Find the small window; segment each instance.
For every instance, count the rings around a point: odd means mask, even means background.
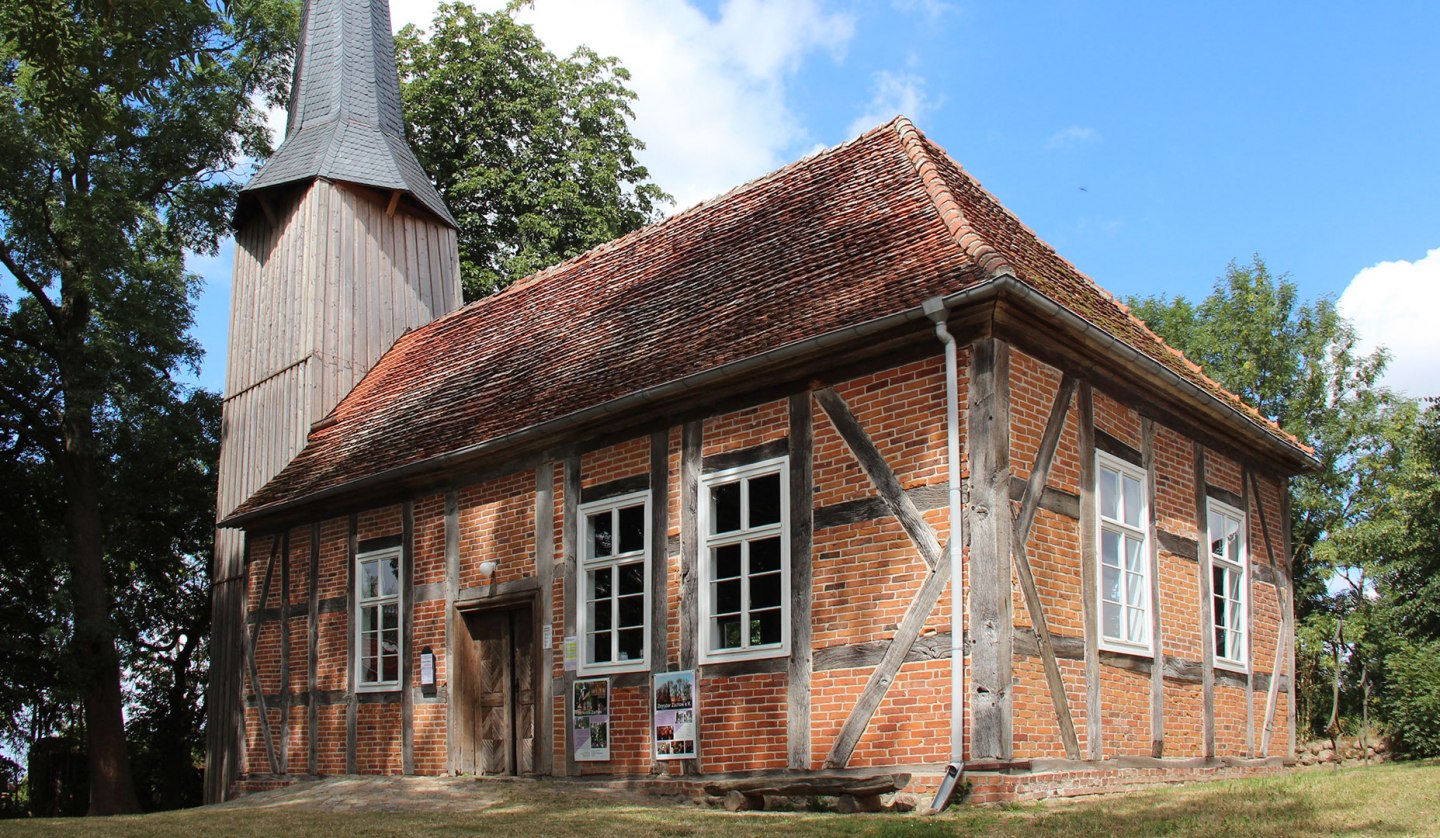
[[[702,502],[704,549],[701,561],[702,662],[783,656],[789,649],[789,559],[788,526],[784,516],[788,503],[787,459],[782,458],[704,476]]]
[[[582,602],[578,617],[580,634],[583,639],[582,674],[590,674],[640,670],[647,667],[650,557],[648,533],[649,519],[649,493],[642,492],[587,504],[581,508],[582,534]]]
[[[1246,626],[1247,620],[1247,557],[1244,515],[1234,508],[1211,499],[1208,505],[1209,552],[1212,589],[1214,645],[1217,664],[1242,669],[1246,668],[1248,655]]]
[[[357,670],[357,690],[382,690],[398,688],[400,680],[400,639],[401,613],[400,594],[401,550],[397,547],[360,554],[356,557],[356,611],[355,634]]]
[[[1103,645],[1124,651],[1149,653],[1151,649],[1150,627],[1153,592],[1148,560],[1147,537],[1149,522],[1145,471],[1101,452],[1097,454],[1099,556],[1100,636]]]

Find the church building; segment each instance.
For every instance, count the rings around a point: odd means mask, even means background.
[[[240,193],[222,454],[207,795],[212,801],[313,776],[347,774],[604,776],[693,791],[710,782],[897,774],[913,792],[932,793],[950,765],[963,772],[979,802],[1277,770],[1294,756],[1293,605],[1287,479],[1315,466],[1311,451],[1212,380],[1024,226],[938,145],[902,117],[462,307],[454,221],[405,141],[386,0],[307,0],[285,142]]]

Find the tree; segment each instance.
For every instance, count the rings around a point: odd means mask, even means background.
[[[629,132],[633,94],[626,86],[630,74],[613,58],[603,58],[584,46],[564,60],[547,51],[531,27],[513,19],[520,3],[514,1],[503,11],[486,14],[460,3],[440,5],[429,35],[410,24],[395,38],[408,138],[458,223],[462,282],[467,300],[496,292],[515,280],[633,230],[656,218],[659,207],[670,200],[635,157],[644,145]]]
[[[1377,384],[1387,360],[1383,351],[1359,355],[1354,327],[1338,314],[1331,299],[1302,302],[1296,284],[1285,275],[1275,276],[1257,255],[1248,266],[1232,262],[1209,295],[1197,305],[1183,298],[1143,297],[1126,300],[1137,316],[1214,378],[1316,451],[1318,470],[1292,479],[1292,568],[1295,575],[1302,696],[1317,718],[1330,714],[1331,702],[1327,695],[1333,672],[1333,636],[1337,620],[1343,619],[1347,638],[1366,638],[1368,622],[1362,613],[1369,605],[1366,567],[1354,551],[1336,549],[1335,540],[1371,518],[1376,508],[1368,496],[1398,456],[1397,442],[1408,402]],[[1331,580],[1346,580],[1348,589],[1333,597],[1328,591]]]
[[[190,297],[198,279],[184,270],[185,251],[212,252],[226,229],[236,187],[227,174],[243,154],[262,158],[269,150],[264,118],[251,96],[278,101],[285,89],[298,15],[291,0],[153,0],[138,4],[104,0],[35,0],[0,5],[0,240],[0,264],[19,290],[18,299],[0,298],[0,432],[27,463],[53,469],[61,499],[66,589],[53,600],[68,620],[65,661],[83,707],[93,815],[137,809],[124,735],[120,662],[107,557],[103,503],[112,474],[102,443],[101,429],[123,427],[149,408],[182,399],[170,372],[198,361],[199,347],[184,334],[192,319]]]

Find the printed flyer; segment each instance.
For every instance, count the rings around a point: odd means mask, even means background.
[[[694,671],[655,674],[653,682],[653,704],[655,759],[696,759],[698,736],[697,715],[698,711]]]
[[[576,761],[605,761],[610,759],[609,734],[609,678],[578,680],[574,682],[572,713],[572,747]]]

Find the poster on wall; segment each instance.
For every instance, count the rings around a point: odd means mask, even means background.
[[[697,714],[698,707],[694,670],[655,674],[653,682],[653,740],[655,744],[655,759],[696,759],[698,737]]]
[[[575,680],[572,699],[572,749],[576,761],[605,761],[610,759],[609,732],[609,678]]]

